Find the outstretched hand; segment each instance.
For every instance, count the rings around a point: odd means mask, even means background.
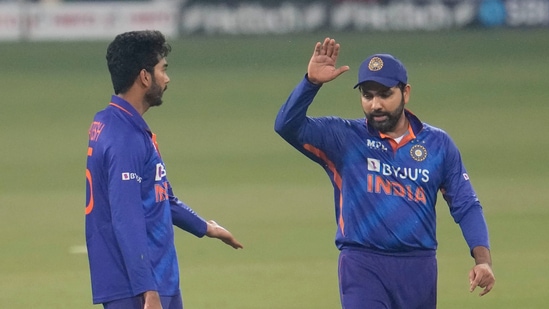
[[[206,236],[219,239],[228,245],[232,246],[235,249],[242,249],[243,245],[227,230],[218,224],[213,220],[209,220],[207,223],[207,227]]]
[[[336,64],[339,53],[340,45],[333,39],[326,37],[323,43],[319,42],[316,43],[314,51],[308,66],[308,77],[309,81],[315,84],[322,84],[330,81],[336,78],[343,73],[349,70],[349,66],[342,66],[336,69]]]

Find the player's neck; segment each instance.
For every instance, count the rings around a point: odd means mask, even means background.
[[[146,102],[145,102],[143,97],[139,95],[136,95],[130,91],[128,92],[123,94],[119,94],[117,95],[126,101],[135,108],[138,113],[142,116],[148,110],[149,106]]]
[[[385,135],[395,140],[400,139],[406,135],[408,131],[409,125],[409,121],[405,115],[403,112],[394,130],[390,132],[384,132],[384,136]]]

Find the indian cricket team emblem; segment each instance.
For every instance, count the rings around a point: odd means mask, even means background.
[[[372,71],[377,71],[381,70],[384,64],[382,59],[378,57],[373,57],[370,61],[368,65],[368,68]]]
[[[426,148],[420,145],[415,145],[411,148],[410,153],[411,157],[415,160],[419,162],[420,162],[426,159],[428,153],[427,152]]]

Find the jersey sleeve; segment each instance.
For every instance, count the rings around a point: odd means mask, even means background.
[[[448,137],[446,150],[447,154],[445,161],[445,177],[441,189],[444,198],[448,204],[455,222],[458,223],[465,239],[471,251],[475,246],[483,246],[489,248],[489,238],[487,225],[480,202],[473,188],[458,149],[452,140]]]
[[[308,109],[321,86],[311,83],[305,76],[301,82],[296,86],[285,103],[280,109],[276,117],[274,129],[279,135],[291,145],[312,160],[322,165],[326,164],[319,155],[319,152],[331,150],[337,150],[339,144],[345,137],[341,136],[339,126],[344,125],[344,121],[336,117],[308,117],[306,114]]]
[[[143,168],[147,153],[143,136],[127,135],[132,133],[117,132],[112,135],[106,153],[108,169],[108,186],[109,190],[108,197],[111,206],[112,228],[120,249],[119,253],[123,259],[132,291],[136,295],[148,290],[157,290],[153,274],[147,242],[146,222],[141,197],[141,187],[138,181],[123,181],[122,173],[135,173],[141,176],[144,172]]]
[[[206,234],[207,226],[206,221],[202,218],[192,209],[174,195],[173,190],[170,184],[168,184],[168,192],[171,211],[173,225],[174,225],[198,237],[202,237]]]
[[[306,112],[320,88],[320,86],[310,83],[306,76],[294,89],[283,106],[282,106],[277,115],[275,122],[275,131],[290,143],[295,142],[299,139],[299,133],[303,126],[306,124],[307,120]]]

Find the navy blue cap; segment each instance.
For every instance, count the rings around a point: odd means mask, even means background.
[[[375,54],[363,61],[359,69],[358,78],[358,82],[354,87],[354,88],[358,87],[361,83],[368,81],[375,81],[387,87],[394,87],[400,82],[407,84],[407,71],[403,64],[395,57],[389,54]]]

